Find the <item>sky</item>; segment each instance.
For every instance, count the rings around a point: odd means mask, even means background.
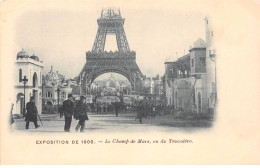
[[[36,55],[43,61],[44,69],[44,73],[48,72],[52,64],[54,69],[68,78],[73,78],[78,76],[86,61],[85,52],[91,50],[94,42],[98,27],[97,23],[97,19],[100,15],[103,5],[92,6],[84,5],[78,5],[78,8],[67,6],[63,8],[55,4],[47,3],[40,1],[40,4],[35,3],[27,4],[26,10],[22,10],[16,18],[14,23],[15,31],[14,37],[16,45],[17,52],[22,49],[26,50],[29,55]],[[143,74],[149,77],[164,74],[164,61],[173,61],[187,53],[189,49],[198,38],[205,40],[205,23],[204,19],[206,15],[199,11],[189,11],[181,10],[174,6],[165,8],[143,8],[136,6],[125,7],[124,5],[112,6],[121,9],[121,17],[125,18],[125,22],[124,27],[130,49],[136,51],[136,61]],[[115,36],[108,36],[105,49],[112,50],[116,49]]]

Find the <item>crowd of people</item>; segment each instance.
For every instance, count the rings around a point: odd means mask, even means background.
[[[120,112],[131,111],[137,113],[135,120],[138,119],[141,125],[144,118],[156,118],[156,116],[164,115],[168,114],[172,114],[175,106],[167,106],[163,104],[156,104],[152,102],[138,101],[133,102],[131,105],[125,103],[121,101],[120,102],[104,103],[96,102],[98,103],[85,103],[85,96],[80,96],[80,100],[76,101],[70,93],[68,99],[64,101],[62,106],[59,111],[61,118],[64,114],[65,121],[64,132],[70,132],[70,129],[73,116],[75,120],[79,120],[77,125],[75,129],[77,132],[80,128],[80,132],[84,132],[85,126],[85,121],[89,119],[87,113],[90,112],[99,114],[104,113],[110,114],[114,112],[117,118],[119,113]],[[29,127],[29,123],[32,121],[37,129],[40,126],[37,122],[37,116],[40,120],[37,109],[34,102],[34,98],[32,96],[29,101],[26,105],[27,112],[25,117],[26,125],[26,129],[30,128]]]
[[[73,116],[74,116],[74,119],[79,120],[77,125],[75,129],[77,132],[80,128],[80,132],[84,132],[85,126],[85,121],[89,119],[87,114],[91,109],[90,110],[90,105],[85,103],[85,98],[84,96],[80,96],[80,100],[75,102],[74,100],[73,102],[73,98],[72,94],[68,94],[68,99],[64,101],[62,106],[59,112],[60,112],[60,116],[61,118],[64,114],[65,122],[64,131],[66,132],[70,132],[70,129]],[[29,123],[32,122],[34,123],[36,129],[37,128],[40,126],[37,122],[38,118],[40,119],[40,117],[38,114],[37,107],[36,109],[34,97],[30,97],[30,101],[26,104],[26,112],[27,110],[25,117],[26,125],[26,129],[29,129]]]
[[[133,106],[134,106],[134,108],[137,113],[136,119],[139,119],[139,121],[142,125],[142,119],[145,118],[154,118],[159,115],[159,116],[162,115],[171,114],[173,112],[174,108],[174,106],[172,106],[161,104],[157,104],[149,102],[140,101],[136,101]]]
[[[120,111],[126,111],[129,106],[123,102],[114,102],[110,103],[106,102],[99,102],[95,103],[91,103],[89,104],[92,112],[95,113],[99,114],[103,113],[107,113],[109,114],[114,113],[116,108]]]

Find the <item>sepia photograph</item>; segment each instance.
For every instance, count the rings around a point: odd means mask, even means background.
[[[220,164],[259,164],[260,135],[258,134],[260,118],[259,111],[260,98],[259,63],[259,30],[260,4],[259,0],[222,1],[159,1],[155,0],[147,1],[109,1],[79,0],[75,1],[53,0],[23,0],[19,1],[5,0],[0,2],[1,54],[1,103],[0,164],[73,164]],[[30,153],[29,157],[25,159],[19,157]],[[61,153],[68,153],[63,159]],[[138,158],[143,153],[144,159]],[[250,152],[251,144],[254,150]],[[239,154],[240,149],[243,153]]]
[[[79,12],[53,11],[48,12],[38,11],[29,11],[18,17],[16,22],[17,28],[15,37],[20,48],[15,58],[14,83],[15,93],[11,112],[13,129],[28,132],[73,132],[78,131],[82,132],[111,131],[141,131],[154,130],[163,131],[203,129],[208,129],[214,125],[217,106],[216,50],[214,46],[214,31],[209,18],[201,13],[184,13],[173,11],[163,11],[159,13],[140,10],[130,10],[126,8],[99,8],[94,11]],[[174,29],[173,33],[167,35],[163,30]],[[162,19],[166,15],[172,16],[172,20]],[[158,23],[149,28],[152,19]],[[130,13],[139,13],[144,16],[134,15]],[[157,56],[156,62],[150,60]],[[191,19],[194,26],[189,26]],[[173,41],[168,44],[164,41]],[[34,124],[29,127],[30,121]],[[153,37],[154,34],[161,37]],[[131,25],[140,26],[136,28]]]

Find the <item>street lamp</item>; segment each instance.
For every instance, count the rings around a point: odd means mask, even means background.
[[[25,93],[25,86],[28,81],[28,80],[25,75],[23,79],[22,79],[24,86],[24,102],[23,113],[23,117],[25,117],[25,96],[26,98]]]
[[[58,113],[60,113],[60,118],[62,118],[62,112],[60,112],[59,107],[59,100],[60,90],[58,86],[58,89],[55,91],[57,91],[58,101]]]
[[[217,77],[216,70],[216,56],[215,51],[214,49],[212,54],[210,49],[209,51],[209,56],[213,63],[214,61],[215,65],[215,101],[217,104],[217,82],[216,75]]]

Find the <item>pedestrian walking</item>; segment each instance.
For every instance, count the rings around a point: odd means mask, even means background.
[[[80,132],[84,132],[85,126],[85,120],[89,120],[87,113],[88,108],[87,107],[87,106],[84,101],[85,99],[85,97],[83,96],[81,96],[79,101],[78,102],[76,106],[75,113],[76,115],[75,116],[76,120],[80,120],[79,121],[75,129],[77,132],[80,127]]]
[[[64,131],[66,132],[70,132],[70,128],[73,114],[74,110],[74,104],[72,100],[73,100],[73,98],[72,94],[69,94],[68,97],[68,99],[63,102],[63,106],[62,107],[65,118],[65,122]]]
[[[142,120],[144,116],[144,107],[142,103],[140,103],[138,104],[137,113],[137,118],[139,119],[139,123],[142,124]]]
[[[26,124],[26,129],[29,129],[29,122],[33,122],[35,126],[36,129],[41,126],[37,124],[37,118],[38,112],[36,106],[35,107],[34,97],[30,97],[30,103],[29,101],[26,105],[26,108],[27,112],[25,117],[27,118],[25,118]]]
[[[10,125],[10,127],[9,127],[12,132],[13,127],[12,129],[12,124],[14,123],[13,112],[14,108],[13,110],[14,104],[10,98],[9,97],[10,105],[10,115],[9,113],[10,117],[10,121],[9,119]]]

